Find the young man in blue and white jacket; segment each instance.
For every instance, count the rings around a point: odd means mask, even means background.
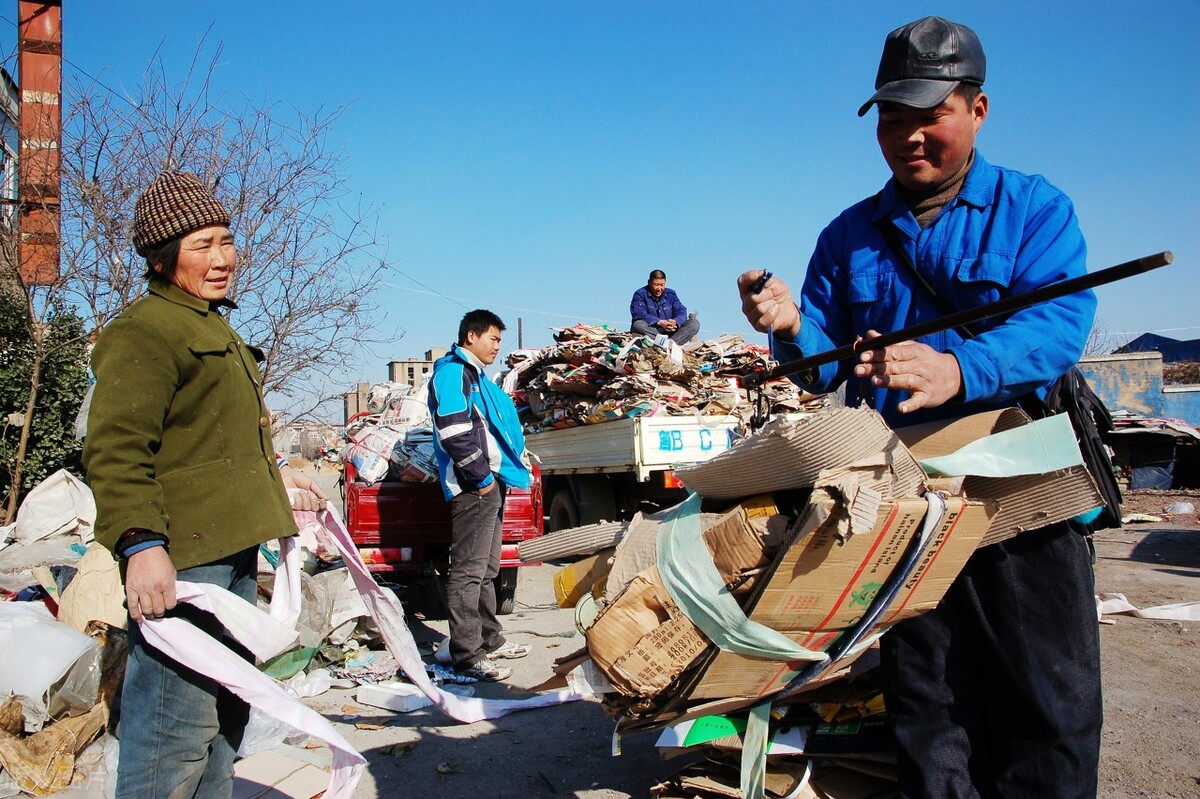
[[[499,573],[505,493],[508,487],[529,488],[530,477],[523,433],[512,399],[484,375],[484,369],[494,362],[499,352],[504,322],[491,311],[479,309],[468,312],[460,322],[457,346],[435,363],[427,397],[435,431],[435,448],[444,495],[451,506],[452,526],[451,560],[447,591],[450,631],[450,653],[457,672],[488,682],[511,677],[512,670],[495,665],[494,659],[525,656],[530,648],[505,642],[497,615],[495,580]]]

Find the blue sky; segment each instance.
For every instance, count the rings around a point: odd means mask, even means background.
[[[403,338],[347,366],[346,382],[384,380],[384,363],[451,342],[463,311],[488,306],[509,322],[505,350],[515,347],[521,317],[526,347],[550,344],[551,328],[581,321],[625,326],[630,296],[652,268],[663,268],[684,302],[700,315],[705,337],[729,330],[760,341],[741,317],[733,280],[745,268],[768,268],[798,286],[817,234],[841,209],[878,190],[888,175],[874,140],[873,113],[860,120],[855,110],[870,95],[883,39],[889,30],[926,14],[939,14],[976,28],[988,54],[990,114],[977,144],[991,162],[1046,175],[1074,199],[1090,249],[1091,270],[1170,248],[1176,265],[1100,290],[1099,325],[1118,341],[1151,329],[1175,338],[1200,338],[1200,146],[1200,1],[1073,2],[521,2],[503,3],[65,2],[65,53],[69,64],[114,86],[133,85],[160,44],[171,73],[181,75],[209,24],[207,52],[223,43],[215,86],[300,107],[349,104],[330,142],[347,150],[347,182],[364,201],[379,204],[391,271],[379,298],[389,326],[405,330]]]

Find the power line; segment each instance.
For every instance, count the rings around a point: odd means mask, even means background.
[[[490,307],[498,308],[526,313],[572,320],[577,321],[585,321],[600,324],[609,324],[610,320],[580,315],[567,314],[498,303],[491,303]],[[461,301],[467,299],[449,296],[426,285],[397,269],[398,273],[423,287],[426,291],[422,291],[406,286],[398,285],[381,279],[380,284],[400,290],[437,296],[452,302],[467,310],[471,309]]]

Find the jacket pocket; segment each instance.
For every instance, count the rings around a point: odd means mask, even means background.
[[[212,336],[202,336],[188,343],[188,348],[191,353],[196,356],[223,354],[229,350],[232,344],[230,340],[225,340]]]
[[[962,260],[955,271],[955,279],[961,283],[975,285],[977,291],[985,291],[984,283],[1003,289],[1009,287],[1013,281],[1015,265],[1015,255],[1008,255],[984,252],[975,257]]]
[[[233,464],[228,458],[216,460],[181,468],[156,476],[157,480],[166,492],[168,485],[172,486],[186,484],[191,482],[200,476],[228,474]]]
[[[873,303],[889,296],[891,292],[894,276],[894,272],[890,270],[873,270],[865,272],[858,272],[851,275],[847,287],[847,299],[849,303]]]

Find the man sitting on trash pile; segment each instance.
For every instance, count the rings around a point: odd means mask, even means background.
[[[783,362],[1036,288],[1085,273],[1085,246],[1071,201],[1045,179],[990,165],[973,146],[988,111],[983,48],[972,29],[929,16],[887,35],[873,95],[858,113],[878,105],[877,141],[893,176],[879,193],[847,209],[820,234],[796,305],[786,283],[774,277],[757,293],[749,293],[762,272],[748,271],[738,278],[744,313],[757,330],[769,333],[773,354]],[[904,796],[1095,796],[1102,711],[1093,576],[1085,538],[1064,522],[977,551],[934,611],[898,624],[882,641],[882,663],[886,702],[900,750],[900,787]],[[794,379],[807,390],[825,393],[845,381],[847,406],[866,400],[893,426],[955,417],[1007,405],[1045,389],[1076,363],[1091,327],[1096,301],[1090,290],[978,323],[964,333],[951,331],[861,354],[859,363],[835,363]]]
[[[666,275],[662,270],[656,269],[649,274],[647,285],[636,290],[631,301],[630,311],[632,319],[631,332],[655,338],[666,333],[676,344],[685,344],[695,338],[701,326],[695,315],[689,313],[674,291],[666,286]]]
[[[460,322],[457,346],[435,363],[429,386],[428,403],[435,430],[434,445],[444,494],[452,509],[450,571],[446,590],[450,633],[450,654],[456,671],[479,680],[496,681],[510,678],[512,670],[492,662],[496,659],[524,657],[530,647],[506,642],[498,619],[495,581],[499,573],[505,494],[508,487],[529,488],[530,478],[523,432],[512,399],[484,375],[484,369],[497,359],[505,323],[491,311],[479,309],[468,312]]]

